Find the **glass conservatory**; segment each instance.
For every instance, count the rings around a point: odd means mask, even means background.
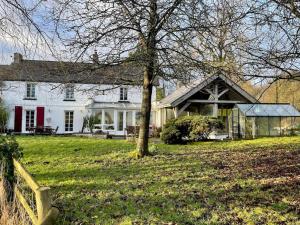
[[[299,133],[300,129],[300,112],[296,108],[289,104],[236,104],[233,109],[229,117],[229,136],[232,138],[253,138],[263,136],[280,136],[291,135]]]

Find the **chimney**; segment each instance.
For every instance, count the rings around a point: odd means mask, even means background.
[[[13,63],[21,63],[23,61],[23,57],[22,54],[18,53],[14,53],[14,59]]]
[[[94,52],[92,56],[93,63],[98,64],[99,62],[99,57],[97,51],[98,50],[94,50]]]

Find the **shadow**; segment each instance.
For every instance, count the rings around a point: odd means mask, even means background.
[[[34,174],[40,183],[51,186],[55,200],[54,204],[60,208],[61,212],[59,224],[118,224],[125,221],[129,221],[133,224],[189,224],[244,224],[248,221],[258,224],[265,224],[273,222],[275,224],[296,224],[299,213],[300,188],[300,150],[275,148],[271,149],[262,148],[258,149],[247,148],[241,151],[223,150],[225,151],[209,150],[205,151],[195,150],[188,152],[165,153],[137,160],[122,156],[111,159],[98,156],[70,161],[63,158],[55,160],[43,165],[44,170]],[[32,167],[39,166],[33,160],[28,166]],[[281,222],[284,216],[285,221]]]

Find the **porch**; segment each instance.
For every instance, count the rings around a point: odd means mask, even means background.
[[[229,116],[234,106],[239,103],[253,103],[258,101],[234,82],[222,75],[214,75],[205,80],[198,80],[190,84],[181,87],[171,94],[160,101],[154,104],[155,114],[155,124],[161,127],[169,120],[184,115],[200,115],[217,117],[224,122],[225,128],[222,132],[228,134],[229,132]]]
[[[115,102],[93,102],[86,106],[89,115],[96,115],[99,120],[99,124],[96,124],[95,127],[96,129],[112,135],[126,135],[126,128],[130,126],[138,126],[140,119],[141,115],[140,110],[141,105],[136,103],[122,102],[115,103]]]

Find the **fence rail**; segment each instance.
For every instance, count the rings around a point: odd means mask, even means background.
[[[21,163],[14,159],[14,165],[15,171],[17,171],[19,175],[23,178],[30,189],[34,192],[37,211],[37,216],[34,211],[27,202],[26,199],[17,186],[15,186],[15,193],[17,198],[20,202],[28,214],[34,225],[51,225],[55,224],[55,220],[56,220],[59,212],[57,208],[51,206],[51,199],[49,194],[50,188],[48,187],[43,187],[39,185]]]

